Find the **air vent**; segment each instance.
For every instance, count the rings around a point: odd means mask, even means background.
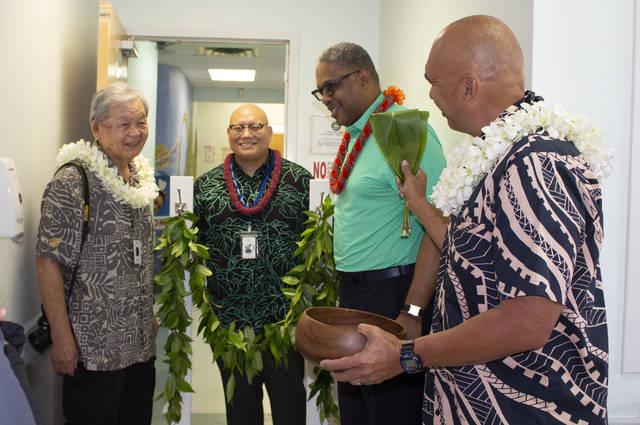
[[[259,49],[243,48],[217,47],[204,47],[200,46],[198,49],[198,53],[203,56],[216,56],[239,57],[246,57],[250,58],[259,56]]]

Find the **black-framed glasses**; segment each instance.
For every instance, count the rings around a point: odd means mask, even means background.
[[[233,132],[239,134],[243,132],[246,127],[252,133],[257,133],[263,130],[268,124],[266,123],[253,123],[249,124],[232,124],[227,127]]]
[[[317,100],[322,101],[323,96],[333,96],[337,87],[347,78],[351,75],[357,73],[362,69],[357,69],[342,76],[336,79],[328,81],[320,87],[310,92]]]

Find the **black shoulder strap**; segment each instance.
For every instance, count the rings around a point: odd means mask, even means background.
[[[81,173],[83,188],[83,221],[80,250],[78,256],[78,260],[74,268],[72,273],[68,297],[65,296],[68,310],[71,296],[75,282],[80,260],[81,252],[87,236],[89,228],[90,216],[90,191],[88,179],[85,171],[83,167],[79,162],[72,161],[64,164],[57,169],[56,173],[61,169],[67,166],[73,166]]]

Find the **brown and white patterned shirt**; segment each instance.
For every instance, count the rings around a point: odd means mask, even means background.
[[[470,366],[431,368],[426,375],[423,423],[460,425],[543,424],[605,425],[607,421],[608,365],[608,339],[603,287],[599,259],[603,236],[602,197],[600,184],[583,157],[573,144],[544,135],[527,136],[512,146],[478,185],[458,215],[451,216],[442,248],[431,331],[432,335],[452,328],[499,305],[502,301],[521,296],[540,296],[563,305],[563,310],[547,342],[539,349],[517,353],[486,363]]]
[[[83,192],[81,175],[75,167],[67,166],[58,171],[45,189],[41,206],[41,217],[35,254],[59,263],[65,283],[65,295],[69,296],[71,274],[79,258],[79,266],[69,305],[69,314],[74,334],[80,350],[81,361],[88,370],[108,371],[122,369],[132,364],[149,360],[156,353],[153,323],[153,231],[150,207],[136,208],[116,201],[90,169],[85,166],[90,189],[90,221],[88,234],[81,253]],[[137,237],[141,241],[142,265],[134,264],[133,242]],[[131,162],[131,185],[138,185],[137,171]],[[116,167],[110,159],[109,166]]]

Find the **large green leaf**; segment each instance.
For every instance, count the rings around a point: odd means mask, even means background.
[[[372,114],[369,119],[375,139],[386,160],[397,176],[404,182],[404,176],[400,167],[402,160],[407,160],[413,173],[417,173],[427,141],[428,125],[427,127],[429,112],[412,109]]]

